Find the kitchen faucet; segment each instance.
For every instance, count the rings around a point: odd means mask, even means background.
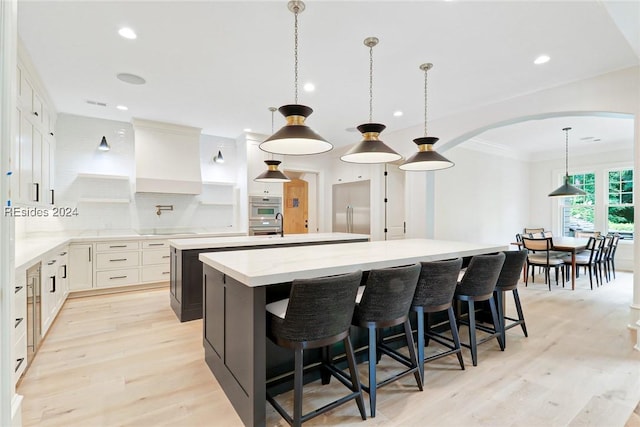
[[[275,218],[277,221],[279,217],[280,219],[280,237],[284,237],[284,217],[282,213],[280,212],[278,212],[275,217]]]

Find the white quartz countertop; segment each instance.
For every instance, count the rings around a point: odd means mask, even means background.
[[[322,242],[369,239],[369,235],[345,233],[311,233],[309,234],[285,234],[283,238],[278,235],[270,236],[247,236],[225,237],[206,238],[202,237],[198,238],[190,238],[170,239],[169,244],[173,247],[180,250],[201,249],[211,249],[235,247],[250,246],[269,246],[300,243]]]
[[[242,232],[221,232],[202,230],[194,232],[184,232],[177,231],[171,234],[142,234],[138,231],[132,230],[76,230],[78,231],[55,232],[48,233],[42,232],[29,233],[25,236],[16,236],[15,243],[14,264],[16,268],[24,268],[36,263],[48,252],[70,243],[79,243],[97,241],[130,240],[148,240],[167,239],[177,237],[184,237],[196,235],[206,237],[218,236],[223,238],[242,235]]]
[[[423,239],[408,239],[404,240],[381,241],[315,246],[306,246],[226,252],[202,253],[198,258],[204,263],[250,287],[254,287],[278,283],[289,282],[295,279],[308,278],[347,273],[359,270],[369,270],[377,268],[384,268],[415,263],[421,261],[432,261],[508,250],[508,245],[487,244]]]

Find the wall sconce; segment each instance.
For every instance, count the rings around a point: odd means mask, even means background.
[[[212,162],[215,163],[224,163],[224,158],[221,152],[221,150],[218,150],[218,153],[213,157]]]
[[[110,149],[110,147],[107,141],[105,136],[103,136],[99,145],[98,148],[101,151],[109,151]]]

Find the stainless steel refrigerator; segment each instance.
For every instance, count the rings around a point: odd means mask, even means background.
[[[338,184],[334,184],[332,189],[333,203],[332,228],[333,232],[343,232],[363,234],[370,234],[370,180]]]

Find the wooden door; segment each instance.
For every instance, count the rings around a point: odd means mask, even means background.
[[[284,183],[284,231],[288,234],[295,234],[308,233],[308,182],[294,177],[290,182]]]

